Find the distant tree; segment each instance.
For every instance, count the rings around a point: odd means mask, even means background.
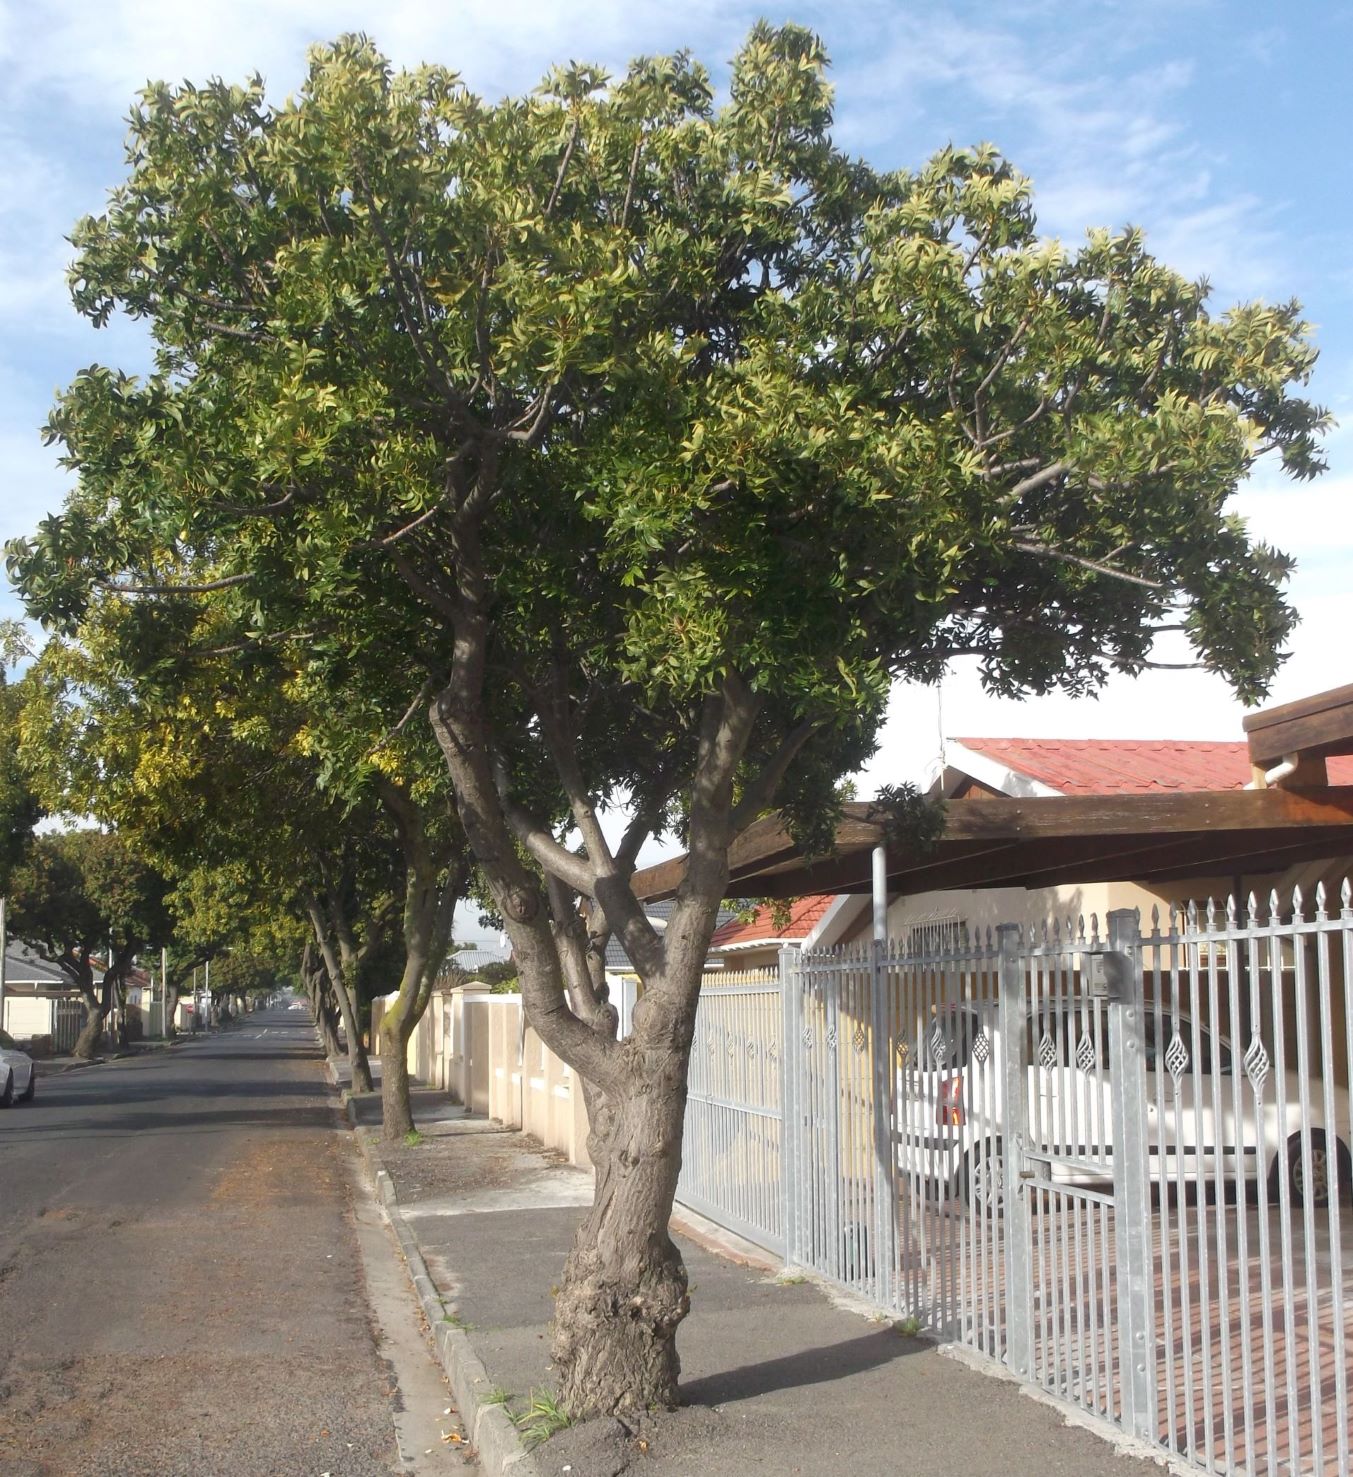
[[[4,669],[27,652],[22,630],[14,623],[0,621],[0,898],[6,895],[12,870],[23,857],[31,841],[34,827],[42,815],[42,808],[22,763],[20,751],[20,720],[24,699],[24,684],[10,681]]]
[[[76,1056],[88,1058],[96,1054],[108,1015],[137,953],[168,940],[167,879],[115,834],[86,829],[37,837],[26,859],[13,871],[10,927],[16,935],[61,968],[82,995],[87,1019],[73,1049]],[[100,982],[95,983],[95,958],[102,955],[105,961]]]
[[[34,613],[76,621],[95,598],[227,611],[258,647],[296,642],[316,689],[373,700],[384,718],[428,712],[477,864],[514,947],[527,1019],[584,1084],[597,1186],[555,1300],[554,1365],[571,1414],[640,1410],[678,1400],[676,1331],[689,1306],[686,1270],[666,1230],[679,1171],[687,1070],[703,964],[738,831],[775,805],[809,845],[829,844],[839,782],[873,749],[893,678],[935,682],[953,657],[974,655],[991,692],[1082,692],[1150,665],[1156,635],[1175,628],[1247,701],[1264,692],[1294,618],[1281,596],[1289,561],[1250,539],[1226,502],[1261,455],[1300,477],[1317,472],[1322,413],[1296,395],[1315,358],[1296,304],[1209,311],[1206,291],[1155,262],[1137,231],[1094,231],[1077,247],[1038,237],[1028,183],[992,148],[944,150],[915,172],[878,172],[834,147],[823,48],[801,28],[757,26],[735,60],[726,105],[687,55],[640,60],[614,81],[586,65],[557,71],[532,95],[489,106],[439,67],[398,74],[361,38],[318,49],[295,97],[270,108],[261,84],[147,89],[132,119],[129,180],[76,232],[75,301],[98,324],[117,308],[149,321],[158,360],[145,381],[93,367],[63,394],[48,427],[80,481],[66,512],[11,549],[12,568]],[[685,845],[685,872],[665,932],[651,927],[629,880],[643,839],[666,828]],[[646,986],[624,1042],[604,990],[604,943],[614,929]],[[624,814],[619,836],[602,830],[606,807]]]

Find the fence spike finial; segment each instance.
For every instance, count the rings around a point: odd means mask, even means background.
[[[1353,904],[1353,882],[1346,876],[1343,880],[1340,891],[1341,903],[1344,911],[1348,912]]]
[[[1327,916],[1327,891],[1325,881],[1321,878],[1317,882],[1315,894],[1316,917],[1322,920]]]
[[[1279,920],[1281,915],[1281,906],[1279,894],[1276,888],[1273,888],[1270,893],[1269,902],[1269,922],[1273,923]]]
[[[1293,889],[1292,898],[1292,913],[1293,921],[1302,921],[1304,917],[1304,897],[1301,887],[1298,883]]]
[[[1238,904],[1234,892],[1227,895],[1226,908],[1227,926],[1232,929],[1236,927],[1238,916]]]
[[[1258,916],[1258,906],[1256,893],[1252,890],[1248,893],[1247,904],[1247,910],[1249,921],[1252,923],[1256,921]]]
[[[1217,910],[1216,903],[1210,893],[1206,899],[1205,910],[1206,927],[1209,932],[1214,931],[1216,926]]]

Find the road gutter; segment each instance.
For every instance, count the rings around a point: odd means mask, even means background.
[[[543,1473],[525,1446],[516,1427],[501,1404],[485,1402],[495,1387],[465,1331],[454,1323],[433,1280],[399,1201],[375,1134],[357,1125],[355,1107],[346,1091],[342,1091],[343,1106],[376,1199],[383,1208],[406,1265],[415,1292],[431,1332],[437,1355],[449,1381],[456,1409],[470,1438],[471,1453],[484,1477],[543,1477]],[[331,1062],[325,1061],[330,1082],[339,1087],[339,1080]]]

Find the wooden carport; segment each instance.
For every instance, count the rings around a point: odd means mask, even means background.
[[[1256,789],[1098,796],[968,797],[948,802],[943,834],[928,850],[891,835],[888,820],[869,802],[847,803],[830,857],[804,857],[777,816],[764,817],[741,834],[730,849],[729,896],[788,897],[826,893],[875,893],[876,913],[881,888],[894,895],[963,888],[1036,887],[1071,881],[1161,881],[1196,875],[1260,875],[1280,871],[1295,863],[1353,853],[1353,787],[1324,784],[1326,756],[1353,753],[1353,685],[1252,715],[1245,722]],[[685,859],[676,857],[635,874],[635,891],[642,901],[670,897],[684,877]]]

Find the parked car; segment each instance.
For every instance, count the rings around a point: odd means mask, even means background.
[[[1238,1054],[1230,1042],[1189,1017],[1162,1008],[1158,1042],[1156,1013],[1148,1003],[1145,1016],[1147,1146],[1154,1184],[1214,1185],[1219,1170],[1225,1187],[1266,1176],[1272,1201],[1284,1176],[1294,1206],[1329,1204],[1334,1154],[1341,1199],[1353,1190],[1349,1091],[1333,1087],[1334,1122],[1326,1123],[1324,1083],[1308,1082],[1309,1132],[1303,1135],[1300,1076],[1292,1071],[1278,1072],[1265,1055],[1259,1093],[1243,1073],[1237,1087]],[[899,1074],[899,1168],[973,1204],[994,1205],[1001,1200],[1005,1135],[1003,1046],[997,1009],[993,1001],[942,1005],[919,1030]],[[1050,1003],[1032,1010],[1026,1040],[1028,1166],[1053,1183],[1101,1188],[1112,1183],[1114,1131],[1106,1011],[1085,999]]]
[[[32,1058],[20,1048],[8,1032],[0,1028],[0,1108],[9,1108],[14,1101],[27,1102],[33,1100],[36,1084],[36,1073]]]

